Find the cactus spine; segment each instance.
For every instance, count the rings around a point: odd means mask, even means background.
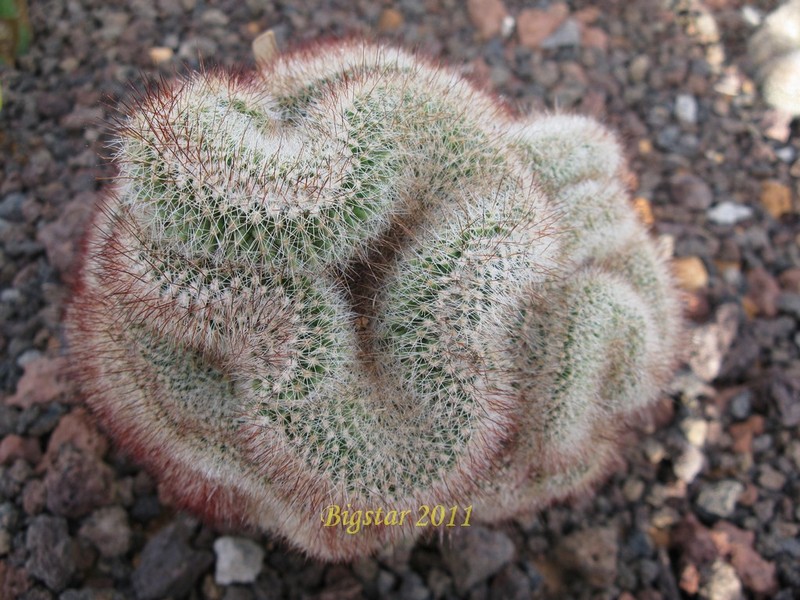
[[[619,428],[650,405],[670,372],[678,311],[666,268],[631,209],[619,180],[623,159],[613,136],[590,119],[567,116],[516,118],[458,76],[392,48],[352,43],[277,58],[255,75],[202,74],[159,89],[144,97],[117,141],[118,178],[88,234],[78,289],[67,316],[68,333],[87,399],[122,445],[155,471],[178,501],[214,520],[273,530],[312,555],[345,560],[422,532],[409,520],[401,526],[365,527],[356,535],[321,526],[320,514],[331,503],[358,509],[412,509],[422,505],[474,505],[475,520],[496,521],[583,489],[607,469],[615,454]]]

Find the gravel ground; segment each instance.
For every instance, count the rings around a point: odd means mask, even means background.
[[[334,0],[283,2],[219,0],[54,0],[30,3],[35,42],[29,53],[0,75],[5,97],[0,119],[0,495],[0,598],[69,600],[184,597],[233,600],[277,598],[642,598],[796,598],[800,593],[800,315],[800,137],[797,125],[766,107],[747,71],[746,42],[759,15],[777,3],[734,0],[574,0],[567,5],[529,0],[400,0],[396,3]],[[111,169],[106,143],[116,108],[149,78],[170,76],[201,64],[252,65],[250,40],[272,27],[281,48],[325,36],[362,35],[415,47],[463,70],[522,110],[558,108],[593,114],[622,133],[631,163],[637,208],[674,252],[676,277],[684,291],[692,341],[654,424],[625,452],[625,465],[590,497],[494,528],[473,527],[440,544],[436,539],[345,566],[311,562],[268,537],[247,538],[209,528],[160,502],[155,482],[112,447],[81,406],[81,397],[62,374],[60,314],[69,290],[76,244],[91,207]]]

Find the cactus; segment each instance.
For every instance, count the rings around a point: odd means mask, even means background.
[[[612,134],[589,118],[561,115],[520,118],[455,74],[395,49],[353,42],[277,57],[252,75],[209,72],[161,86],[140,100],[116,140],[117,177],[87,235],[78,284],[65,321],[77,374],[89,403],[124,448],[153,470],[176,502],[217,522],[271,530],[313,556],[347,560],[423,532],[410,518],[401,525],[364,527],[356,534],[319,522],[328,505],[355,510],[415,510],[422,505],[473,506],[474,521],[496,522],[586,489],[613,464],[623,427],[651,407],[674,362],[679,309],[666,267],[626,199],[621,151]]]

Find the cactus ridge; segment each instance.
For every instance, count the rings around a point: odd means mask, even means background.
[[[453,72],[391,48],[351,42],[279,57],[249,77],[205,72],[151,92],[133,111],[115,144],[119,175],[88,233],[78,287],[66,317],[67,331],[86,398],[122,445],[157,472],[176,501],[214,520],[273,530],[312,555],[345,560],[421,532],[410,525],[364,528],[358,535],[320,526],[319,515],[331,503],[358,509],[414,509],[422,504],[474,506],[477,520],[496,521],[586,489],[614,463],[622,428],[651,406],[670,371],[676,343],[678,307],[665,264],[626,201],[622,154],[612,134],[589,118],[564,115],[515,116]]]

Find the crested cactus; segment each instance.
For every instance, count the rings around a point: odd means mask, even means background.
[[[671,370],[678,324],[678,307],[665,264],[627,201],[621,152],[613,136],[591,119],[574,116],[517,117],[457,75],[387,47],[351,43],[276,58],[254,75],[201,74],[161,87],[144,97],[121,129],[115,150],[119,173],[87,236],[79,282],[65,322],[78,374],[90,404],[124,448],[153,470],[177,502],[216,521],[272,530],[314,556],[349,559],[422,532],[413,521],[363,528],[356,534],[320,522],[325,508],[415,510],[422,505],[473,506],[474,521],[498,521],[588,488],[614,461],[622,427],[651,406]]]

